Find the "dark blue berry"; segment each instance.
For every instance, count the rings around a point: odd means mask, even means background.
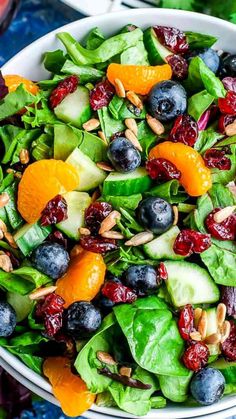
[[[216,73],[219,67],[220,61],[219,55],[218,55],[216,51],[211,48],[207,49],[206,49],[199,53],[198,55],[204,62],[209,69],[215,73]]]
[[[34,265],[39,271],[44,273],[53,279],[57,279],[65,273],[68,268],[70,258],[68,253],[63,246],[57,243],[45,242],[40,245],[34,252],[33,257],[33,261]]]
[[[125,271],[124,276],[124,282],[126,286],[132,289],[139,295],[146,295],[151,294],[156,292],[161,283],[160,279],[157,275],[156,270],[152,266],[148,265],[132,265]]]
[[[183,86],[179,83],[175,81],[170,80],[157,83],[151,90],[147,98],[147,105],[149,113],[154,117],[164,122],[170,121],[182,114],[185,113],[187,106],[187,95],[185,90]]]
[[[69,306],[65,315],[64,320],[64,325],[66,332],[76,339],[88,336],[96,331],[100,327],[102,318],[99,309],[95,307],[92,303],[84,301],[80,301],[74,303]]]
[[[221,78],[226,77],[236,77],[236,54],[231,55],[229,54],[225,54],[221,60],[219,72],[219,74]]]
[[[13,332],[15,328],[16,324],[16,313],[12,306],[9,303],[2,301],[0,303],[0,337],[5,337],[10,336]]]
[[[151,231],[156,234],[162,234],[170,228],[173,223],[174,215],[172,207],[168,202],[161,198],[157,197],[150,197],[141,201],[136,211],[137,213],[138,219],[141,225],[146,229]]]
[[[99,308],[100,307],[103,311],[103,309],[106,311],[111,309],[115,304],[115,303],[105,296],[101,295],[98,301]]]
[[[112,141],[109,145],[107,155],[113,166],[118,172],[129,172],[133,171],[140,166],[141,162],[141,156],[139,152],[132,144],[132,143],[125,138],[119,137]]]
[[[210,405],[219,401],[219,400],[223,395],[225,387],[225,379],[223,375],[219,370],[209,367],[208,367],[199,371],[193,378],[190,385],[190,390],[192,395],[197,402],[203,405]]]

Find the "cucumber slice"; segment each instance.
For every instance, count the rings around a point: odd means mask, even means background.
[[[196,264],[184,261],[165,261],[165,265],[168,275],[168,279],[166,282],[167,288],[173,303],[177,307],[181,307],[187,304],[192,304],[213,303],[219,300],[220,296],[219,290],[215,283],[207,271]]]
[[[116,196],[118,195],[125,196],[129,196],[133,194],[142,193],[147,191],[150,187],[152,182],[145,169],[140,167],[130,173],[125,173],[111,172],[107,177],[104,182],[103,189],[103,195],[112,195]]]
[[[135,210],[142,199],[142,195],[140,194],[133,194],[135,195],[125,196],[115,196],[107,195],[103,197],[104,201],[109,203],[111,204],[113,208],[117,209],[124,208],[132,210]]]
[[[152,259],[157,260],[161,259],[182,260],[183,256],[178,255],[174,252],[173,248],[174,242],[176,238],[180,231],[178,227],[177,226],[173,226],[166,232],[160,236],[148,243],[143,246],[143,248],[146,254]]]
[[[152,66],[153,65],[163,64],[163,62],[167,62],[166,59],[168,56],[173,55],[173,53],[161,44],[158,39],[153,28],[151,27],[144,31],[144,44],[148,52],[148,53],[149,60]]]
[[[92,113],[89,100],[89,90],[83,86],[79,86],[74,92],[66,96],[58,106],[53,110],[58,118],[67,123],[70,123],[76,127],[81,128],[84,122],[91,118]]]
[[[83,136],[82,131],[79,133],[81,133],[80,137],[73,132],[72,128],[66,125],[62,124],[55,124],[54,127],[54,159],[58,160],[62,160],[65,161],[68,157],[78,145],[82,142]]]
[[[79,177],[79,181],[76,190],[81,191],[87,191],[94,188],[98,186],[103,182],[106,177],[106,173],[103,170],[99,169],[93,161],[81,151],[77,147],[70,155],[67,159],[66,162],[72,165],[77,170]]]
[[[52,231],[52,227],[50,226],[43,227],[38,222],[34,224],[27,224],[22,227],[15,233],[14,238],[18,246],[22,253],[26,256],[31,253],[34,249],[40,245]]]
[[[68,218],[64,221],[61,222],[56,225],[58,229],[65,233],[69,237],[75,240],[79,240],[80,235],[78,229],[84,225],[84,215],[85,209],[91,204],[91,199],[88,193],[82,192],[73,191],[67,193],[63,195],[67,203],[68,211]]]
[[[23,320],[27,317],[31,310],[33,305],[33,301],[29,299],[28,295],[21,295],[17,293],[12,292],[8,292],[6,298],[7,298],[7,302],[15,309],[17,317],[17,322],[21,322]]]

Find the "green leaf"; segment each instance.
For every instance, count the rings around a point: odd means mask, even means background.
[[[12,273],[8,273],[3,271],[0,271],[0,287],[4,290],[6,291],[18,293],[22,295],[25,295],[31,292],[35,287],[32,283],[28,281],[23,279],[19,276],[13,275]]]
[[[46,100],[42,99],[40,103],[41,105],[39,108],[36,104],[33,108],[33,106],[26,107],[27,111],[22,117],[22,121],[26,123],[27,124],[31,125],[32,128],[43,126],[48,124],[49,125],[60,123],[60,122],[56,117],[54,113],[49,108]]]
[[[211,275],[214,279],[217,284],[221,284],[227,286],[231,286],[236,287],[236,246],[233,252],[229,250],[218,246],[212,243],[211,247],[204,252],[200,255],[203,262],[207,267]]]
[[[112,135],[125,129],[125,126],[123,122],[119,120],[115,120],[111,115],[107,107],[102,107],[102,108],[98,110],[98,115],[100,122],[102,130],[104,133],[106,138],[109,139]]]
[[[34,268],[30,266],[23,266],[18,269],[11,272],[12,275],[20,276],[22,278],[33,283],[35,288],[38,288],[51,282],[52,282],[51,278]]]
[[[190,47],[190,49],[194,50],[199,49],[205,48],[209,48],[217,42],[217,38],[213,36],[207,34],[197,33],[198,32],[185,31],[185,33],[187,37],[187,41]]]
[[[35,160],[48,159],[52,157],[52,153],[53,139],[54,141],[53,136],[47,133],[42,133],[32,144],[31,150],[32,156],[33,156]]]
[[[17,194],[18,186],[16,182],[13,183],[13,184],[7,187],[4,191],[4,192],[8,194],[9,198],[9,202],[8,203],[5,207],[8,219],[12,228],[15,229],[19,228],[24,222],[24,221],[17,209]]]
[[[0,121],[6,118],[15,114],[19,111],[25,107],[34,103],[38,100],[37,96],[33,95],[26,90],[25,89],[22,83],[21,85],[17,87],[16,91],[9,93],[8,94],[4,99],[0,101]]]
[[[188,114],[192,116],[196,121],[198,121],[202,115],[210,106],[213,102],[215,98],[211,95],[205,90],[202,91],[192,96],[188,99]]]
[[[97,27],[95,27],[89,32],[86,41],[86,48],[89,50],[94,50],[97,48],[104,42],[105,38],[103,34],[99,28]]]
[[[183,402],[187,399],[190,380],[191,380],[193,373],[192,371],[189,371],[188,375],[184,376],[177,376],[177,377],[161,375],[158,376],[162,393],[168,399],[175,402]]]
[[[186,201],[188,197],[185,191],[181,189],[180,183],[176,180],[170,180],[170,181],[160,184],[154,187],[144,195],[151,196],[157,196],[166,200],[170,203],[172,204],[174,203],[178,203]]]
[[[234,181],[236,177],[236,144],[230,146],[230,148],[231,154],[227,155],[231,162],[231,168],[228,170],[211,169],[212,177],[212,181],[215,183],[221,183],[225,185],[232,181]]]
[[[194,10],[194,1],[196,0],[162,0],[162,7],[167,8],[186,10]]]
[[[142,156],[145,160],[148,156],[149,150],[155,145],[156,145],[158,138],[156,134],[152,131],[146,122],[147,121],[141,121],[138,125],[138,139],[141,145],[143,150],[142,152]]]
[[[142,40],[140,40],[136,45],[126,49],[125,51],[121,53],[120,58],[120,62],[121,64],[138,65],[150,65],[148,60],[148,56],[147,51]]]
[[[79,78],[80,84],[84,84],[90,82],[95,82],[99,80],[105,75],[104,71],[99,70],[93,67],[87,66],[80,66],[75,64],[71,61],[70,60],[66,60],[62,68],[61,67],[61,72],[66,74],[73,75],[77,75]]]
[[[58,49],[58,50],[46,52],[44,55],[44,59],[43,63],[45,68],[50,72],[58,74],[63,66],[66,60],[66,58],[62,50]]]
[[[224,137],[224,135],[214,131],[214,129],[210,127],[210,128],[207,129],[199,132],[198,138],[194,146],[194,147],[200,154],[204,154],[208,149],[213,147],[220,139]]]

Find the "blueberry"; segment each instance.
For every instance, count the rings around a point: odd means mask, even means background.
[[[141,156],[138,150],[134,147],[130,141],[123,137],[119,137],[112,141],[109,146],[107,154],[109,159],[114,167],[118,172],[129,172],[133,171],[140,166],[141,162]]]
[[[206,49],[199,53],[198,55],[204,62],[209,69],[215,73],[216,73],[219,67],[220,61],[219,55],[218,55],[216,51],[211,48],[207,49]]]
[[[219,400],[223,395],[225,387],[225,379],[222,373],[218,370],[210,367],[206,367],[198,372],[193,378],[190,385],[190,390],[194,399],[198,402],[203,405],[210,405],[219,401]]]
[[[222,58],[219,73],[220,71],[220,75],[222,78],[228,76],[232,77],[236,77],[236,54],[230,55],[231,54],[224,55],[226,56]]]
[[[0,303],[0,337],[5,337],[10,336],[13,332],[15,328],[16,324],[16,313],[12,306],[9,303],[2,301]]]
[[[108,311],[115,305],[115,303],[105,296],[101,295],[98,301],[98,303],[99,307],[103,310]]]
[[[32,260],[35,268],[47,275],[53,279],[57,279],[65,273],[68,268],[70,258],[68,253],[63,246],[57,243],[45,242],[40,245],[34,252]]]
[[[125,285],[134,290],[137,294],[142,295],[146,295],[151,294],[156,292],[160,284],[157,275],[156,270],[152,266],[148,265],[133,265],[126,270],[124,274],[124,281]]]
[[[141,201],[136,211],[138,219],[141,225],[146,229],[151,231],[156,234],[162,234],[170,228],[173,223],[174,215],[172,207],[168,202],[161,198],[157,197],[150,197]]]
[[[69,306],[65,315],[64,322],[66,332],[76,339],[89,336],[90,334],[94,332],[100,327],[101,323],[101,314],[99,310],[92,303],[84,301],[80,301],[74,303]]]
[[[168,80],[156,84],[151,90],[148,96],[147,101],[147,105],[149,113],[154,117],[164,122],[170,121],[182,114],[186,111],[187,105],[187,95],[185,90],[183,86],[179,83],[175,81]]]

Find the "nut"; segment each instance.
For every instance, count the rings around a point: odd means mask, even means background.
[[[4,253],[0,255],[0,267],[3,271],[7,272],[11,272],[13,269],[12,263],[10,257]]]
[[[74,258],[83,252],[84,250],[81,245],[77,244],[78,245],[75,245],[72,249],[70,253],[70,257],[73,259]]]
[[[162,123],[158,120],[150,115],[147,114],[146,117],[147,123],[153,132],[157,135],[162,135],[165,131],[165,129]]]
[[[225,127],[225,134],[228,136],[232,136],[236,135],[236,119],[234,122],[230,124]]]
[[[16,172],[14,173],[14,177],[15,177],[19,179],[23,178],[22,177],[22,173],[18,172]]]
[[[139,245],[147,243],[151,241],[154,237],[153,233],[148,231],[144,231],[144,232],[139,233],[133,236],[132,238],[125,242],[125,245],[128,246],[139,246]]]
[[[124,366],[120,368],[119,371],[120,375],[122,375],[130,378],[132,374],[132,369],[130,367],[126,367]]]
[[[103,220],[100,226],[99,233],[100,234],[102,235],[103,233],[108,231],[112,229],[116,224],[116,220],[121,218],[121,214],[118,211],[114,210]]]
[[[233,214],[236,208],[236,205],[232,206],[228,206],[222,209],[213,215],[213,218],[216,223],[220,223],[224,221],[226,219],[231,215]]]
[[[198,325],[198,331],[201,335],[203,340],[206,338],[207,326],[207,312],[204,310],[203,309]]]
[[[138,127],[136,122],[135,119],[131,118],[126,118],[124,122],[125,122],[126,127],[134,133],[137,138],[138,132]]]
[[[218,327],[221,327],[223,324],[225,320],[226,316],[226,305],[222,303],[218,304],[216,313],[217,317],[217,321]]]
[[[139,109],[142,110],[143,108],[143,104],[140,98],[136,93],[132,91],[128,91],[126,94],[127,99],[135,106]]]
[[[103,170],[109,172],[110,172],[114,171],[114,168],[112,166],[105,162],[98,162],[96,163],[97,167],[98,167]]]
[[[197,331],[192,332],[190,334],[190,338],[195,341],[201,341],[202,339],[201,334]]]
[[[11,233],[7,232],[5,233],[4,234],[4,235],[7,241],[12,248],[18,248],[18,247]]]
[[[19,156],[21,164],[28,164],[30,159],[29,156],[29,151],[26,149],[22,149],[20,152]]]
[[[98,131],[98,135],[103,142],[107,145],[108,143],[105,135],[103,131]]]
[[[134,133],[130,129],[126,129],[125,132],[125,137],[132,143],[134,147],[138,149],[138,150],[142,152],[142,147],[138,139]]]
[[[100,191],[101,190],[97,189],[93,192],[91,199],[91,201],[92,203],[96,201],[100,196]]]
[[[79,232],[82,236],[83,235],[87,236],[91,234],[90,230],[87,228],[81,227],[80,229],[79,227]]]
[[[225,321],[222,326],[221,331],[221,343],[224,343],[227,338],[229,337],[230,333],[231,326],[229,321]]]
[[[112,231],[106,231],[100,235],[103,235],[101,236],[105,238],[119,240],[124,239],[123,233],[122,235],[120,232],[114,231],[110,230]]]
[[[0,219],[0,230],[4,233],[8,232],[7,231],[7,227],[5,223]]]
[[[30,300],[36,300],[41,298],[45,296],[54,292],[57,288],[57,286],[47,286],[49,287],[45,287],[39,288],[35,291],[30,294],[29,295]]]
[[[0,208],[3,208],[4,207],[9,203],[10,199],[9,195],[5,192],[4,191],[1,195],[0,193]]]
[[[195,309],[194,312],[194,324],[195,328],[198,328],[198,324],[202,314],[202,308],[199,308],[199,307]]]
[[[126,94],[124,86],[121,80],[117,78],[114,81],[115,91],[116,89],[116,94],[118,97],[125,98]]]
[[[177,206],[173,206],[172,209],[173,209],[174,217],[173,226],[177,225],[178,221],[179,214],[178,212],[178,208]]]
[[[92,118],[86,122],[82,125],[83,129],[89,132],[94,130],[98,128],[100,126],[100,122],[99,120],[95,118]]]
[[[205,341],[203,341],[207,344],[214,344],[212,345],[218,344],[221,340],[221,334],[217,332],[218,333],[214,333],[205,338]]]
[[[113,357],[108,353],[101,351],[97,351],[96,355],[98,360],[108,365],[117,365],[117,364]]]
[[[0,230],[0,239],[1,241],[4,237],[4,234],[2,230]]]

